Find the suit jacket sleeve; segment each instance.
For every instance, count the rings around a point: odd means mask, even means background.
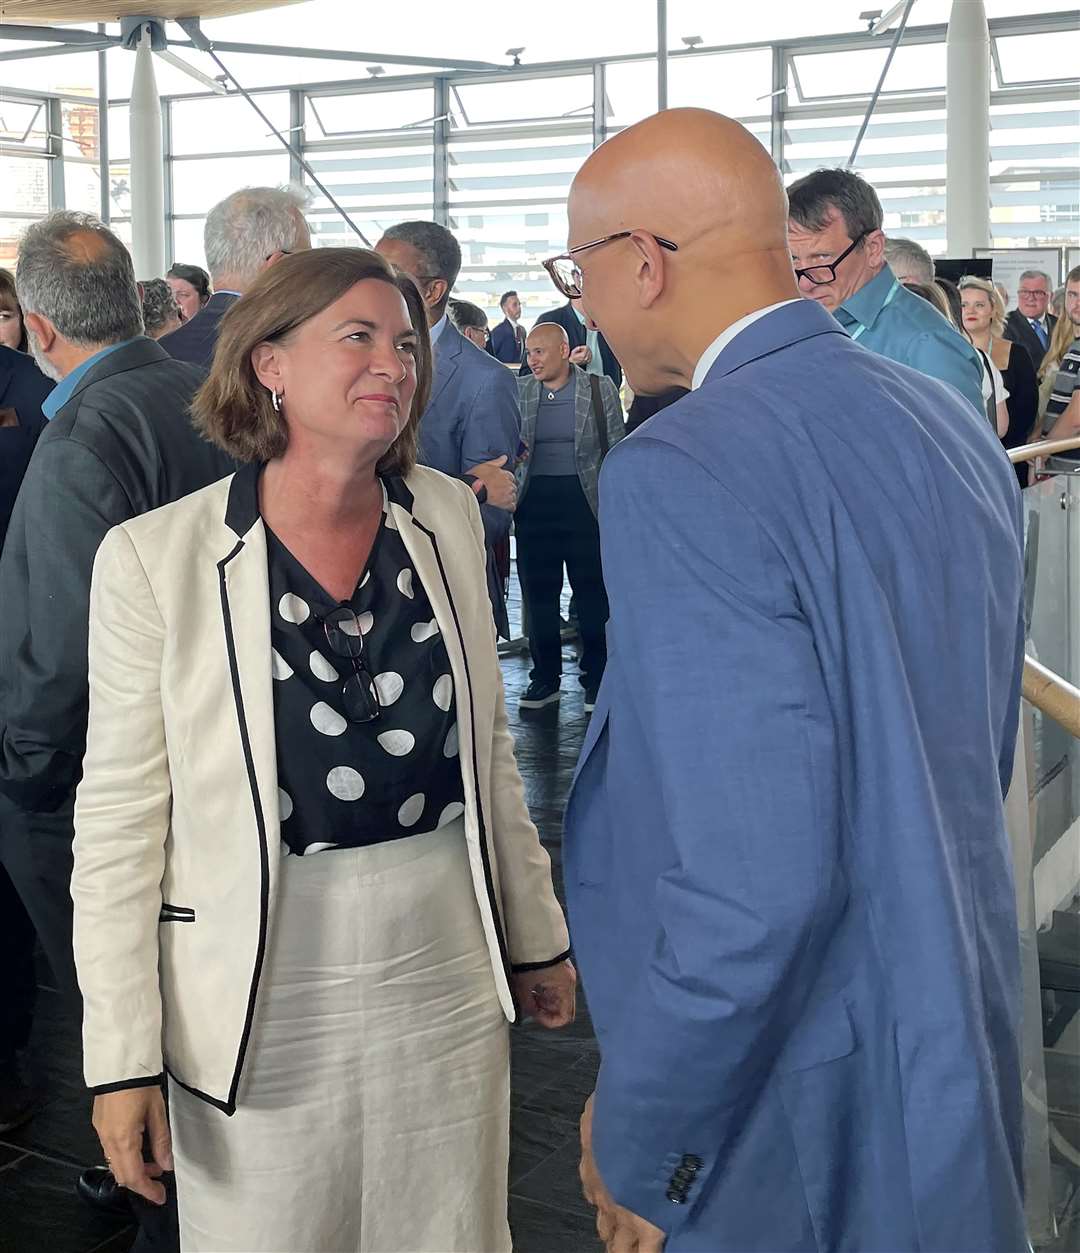
[[[929,376],[950,384],[973,405],[979,413],[985,415],[986,409],[982,394],[982,370],[969,343],[959,334],[940,334],[927,332],[915,338],[905,363]]]
[[[609,449],[625,437],[627,433],[625,421],[617,388],[610,378],[605,375],[601,379],[600,383],[603,402],[604,415],[608,436]]]
[[[496,689],[491,764],[491,829],[497,857],[502,907],[511,965],[515,970],[547,967],[569,956],[569,938],[565,920],[554,891],[549,857],[530,818],[507,717],[503,681],[493,633],[486,629],[483,650],[478,650],[474,663],[489,669]],[[475,499],[470,491],[466,503],[472,530],[478,547],[477,579],[484,578],[484,534]]]
[[[87,613],[93,559],[102,540],[111,527],[134,513],[128,495],[107,464],[90,447],[72,438],[52,438],[48,429],[39,442],[23,482],[9,530],[0,576],[4,599],[17,596],[25,600],[25,613],[4,625],[5,635],[20,621],[21,637],[4,646],[0,679],[0,790],[20,808],[33,812],[52,812],[68,802],[79,779],[86,727]]]
[[[504,467],[512,474],[520,436],[520,413],[516,381],[511,372],[500,368],[486,371],[470,412],[463,424],[461,462],[463,470],[483,462],[503,456],[507,459]],[[512,519],[510,512],[485,504],[481,509],[488,547],[508,535]]]
[[[701,1158],[700,1184],[722,1163],[800,1016],[828,927],[839,841],[835,737],[815,645],[782,555],[743,506],[695,459],[658,441],[637,436],[612,454],[603,471],[602,545],[614,664],[638,666],[629,709],[614,712],[650,728],[651,759],[641,769],[657,781],[677,854],[654,884],[659,927],[649,967],[625,987],[625,1017],[609,1025],[603,1043],[594,1117],[594,1147],[602,1175],[617,1201],[669,1232],[686,1215],[664,1197],[674,1162],[684,1153]],[[678,484],[678,491],[656,491],[656,483]]]
[[[160,683],[165,630],[143,567],[127,533],[119,527],[108,535],[95,561],[90,602],[89,664],[90,718],[84,773],[76,798],[73,879],[75,957],[84,1003],[84,1065],[87,1085],[98,1091],[153,1083],[161,1073],[161,1002],[158,977],[158,927],[171,797]]]

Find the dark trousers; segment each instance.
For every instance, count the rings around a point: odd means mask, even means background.
[[[528,618],[528,631],[533,667],[530,677],[533,681],[557,682],[561,673],[561,629],[560,606],[564,564],[574,596],[582,644],[580,668],[582,686],[593,691],[599,684],[606,662],[605,626],[609,612],[602,574],[598,525],[576,475],[572,476],[538,476],[530,478],[525,496],[515,515],[518,575]]]
[[[36,980],[34,962],[35,935],[33,926],[5,868],[0,864],[0,952],[3,956],[0,966],[0,1062],[10,1059],[15,1052],[25,1047],[29,1040],[36,994]]]
[[[0,862],[10,878],[49,961],[57,990],[66,997],[77,999],[79,995],[74,962],[72,932],[73,906],[70,894],[70,885],[73,867],[73,814],[71,806],[51,814],[28,814],[3,801],[0,810]]]

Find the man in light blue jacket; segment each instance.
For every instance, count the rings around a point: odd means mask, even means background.
[[[610,607],[608,663],[566,815],[564,862],[572,940],[599,1038],[602,1065],[583,1127],[585,1179],[610,1247],[655,1253],[1019,1253],[1027,1248],[1023,1217],[1018,932],[1002,797],[1012,773],[1023,657],[1021,511],[1016,478],[988,421],[949,385],[865,350],[817,303],[799,298],[787,247],[785,190],[770,157],[743,127],[706,110],[670,109],[624,131],[594,151],[574,181],[569,203],[570,254],[548,265],[610,341],[636,391],[693,388],[614,447],[600,474],[600,539]]]
[[[984,416],[986,412],[982,390],[983,365],[976,348],[927,302],[905,288],[885,260],[882,207],[875,190],[851,170],[820,169],[793,183],[789,189],[789,243],[801,293],[829,310],[848,334],[866,348],[952,385]]]

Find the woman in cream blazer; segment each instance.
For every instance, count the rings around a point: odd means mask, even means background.
[[[195,405],[202,428],[247,464],[233,477],[113,530],[97,555],[91,602],[89,740],[76,809],[74,947],[85,1004],[85,1074],[95,1098],[95,1125],[119,1183],[161,1203],[160,1173],[175,1164],[183,1250],[333,1250],[479,1253],[510,1248],[505,1216],[508,1103],[507,1025],[522,1008],[550,1027],[572,1019],[574,976],[547,856],[529,819],[508,728],[485,577],[483,527],[472,490],[414,462],[418,419],[430,385],[431,357],[423,304],[413,284],[371,252],[324,248],[283,258],[226,316],[212,374]],[[312,727],[274,725],[282,681],[300,682],[271,640],[305,619],[271,597],[277,563],[317,580],[348,617],[389,543],[402,544],[409,609],[426,595],[431,622],[412,627],[416,648],[441,637],[452,680],[439,680],[436,719],[452,698],[457,720],[444,754],[457,753],[461,778],[434,831],[411,801],[397,812],[408,829],[306,845],[286,833],[294,799],[282,791],[281,765]],[[397,697],[371,675],[366,624],[350,640],[325,623],[310,657],[332,713],[310,721],[340,751]],[[428,783],[408,778],[409,752],[391,737],[386,758],[397,788],[422,794]],[[358,771],[342,765],[325,777],[362,828],[365,797],[333,783]],[[322,773],[312,780],[307,822],[321,822]],[[142,1131],[149,1133],[155,1163],[142,1164]],[[167,1075],[172,1142],[160,1095]],[[357,694],[379,708],[354,716]]]

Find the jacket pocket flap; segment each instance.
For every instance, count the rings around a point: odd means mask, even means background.
[[[857,1043],[849,1009],[843,999],[833,998],[811,1009],[797,1028],[781,1057],[780,1070],[787,1073],[809,1069],[847,1056],[853,1052]]]

